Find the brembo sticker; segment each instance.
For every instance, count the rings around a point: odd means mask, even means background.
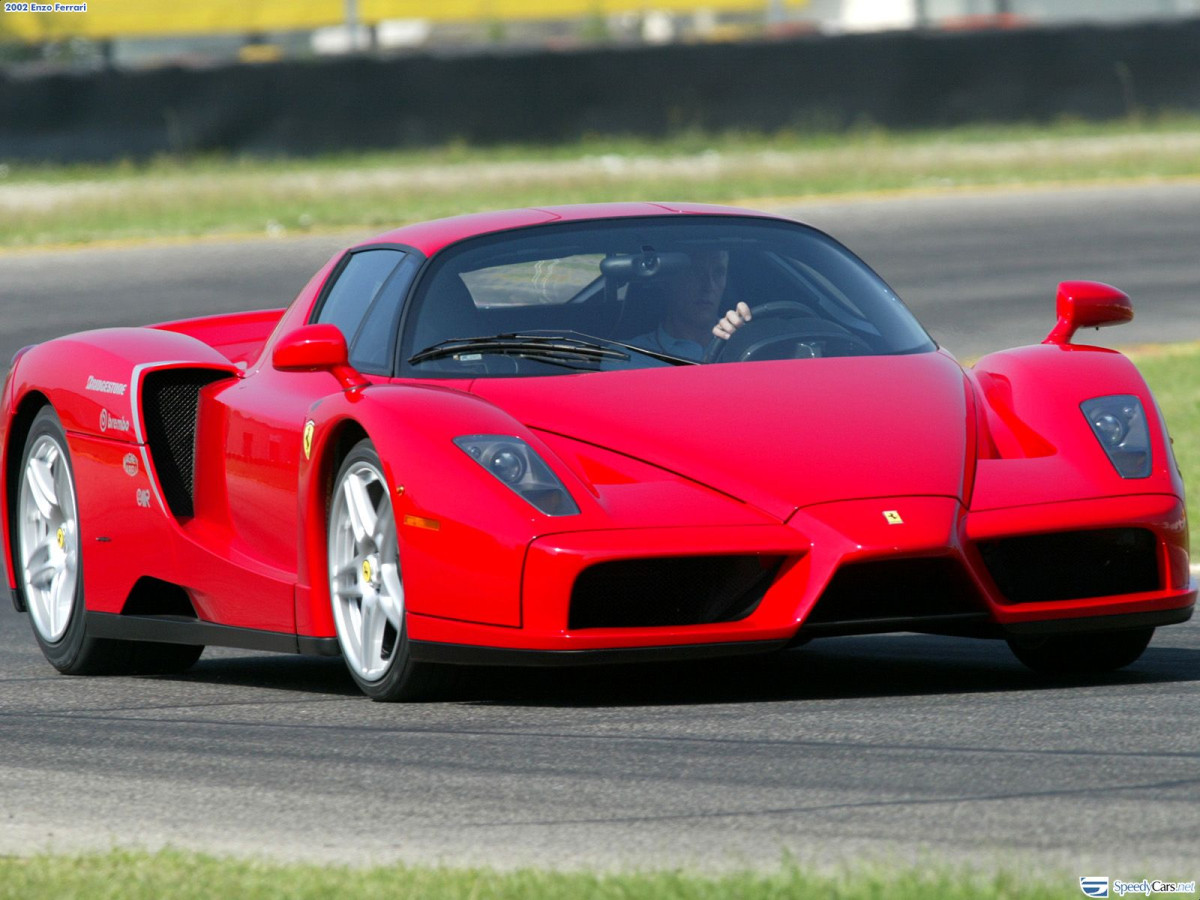
[[[139,470],[138,458],[132,453],[127,453],[123,458],[123,467],[126,474],[132,477],[137,475]]]
[[[101,408],[100,417],[100,428],[101,432],[106,432],[111,429],[115,431],[128,432],[130,427],[129,421],[121,417],[113,415],[106,409]]]
[[[118,382],[99,379],[89,374],[85,388],[86,390],[109,394],[120,396],[124,396],[127,389],[127,384]]]

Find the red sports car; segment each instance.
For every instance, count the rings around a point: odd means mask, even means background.
[[[1071,343],[1076,329],[1128,321],[1130,299],[1107,285],[1072,281],[1059,286],[1056,323],[1042,344],[992,354],[968,369],[936,345],[886,284],[852,253],[820,231],[777,216],[716,207],[646,203],[534,209],[473,215],[403,227],[335,256],[288,308],[75,334],[21,350],[5,382],[0,413],[4,543],[9,583],[47,659],[63,673],[183,670],[209,645],[342,656],[366,695],[388,701],[428,694],[453,665],[610,663],[780,651],[820,636],[905,631],[1006,639],[1023,663],[1050,672],[1107,671],[1138,659],[1156,627],[1187,620],[1195,603],[1183,485],[1160,410],[1138,371],[1121,353]]]

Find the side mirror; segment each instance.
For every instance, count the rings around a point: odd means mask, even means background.
[[[281,337],[275,345],[272,354],[272,366],[279,371],[329,371],[345,389],[361,388],[370,383],[349,364],[347,344],[341,331],[336,326],[327,323],[306,325]]]
[[[1057,324],[1042,343],[1068,345],[1077,329],[1092,327],[1098,328],[1126,323],[1133,319],[1133,309],[1129,296],[1115,287],[1100,282],[1082,281],[1069,281],[1059,283],[1056,302]]]

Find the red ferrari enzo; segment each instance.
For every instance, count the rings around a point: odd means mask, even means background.
[[[523,210],[465,216],[401,228],[337,255],[287,308],[74,334],[19,351],[3,388],[0,428],[4,545],[9,584],[47,659],[63,673],[184,670],[209,645],[342,656],[367,696],[390,701],[428,694],[452,665],[609,663],[779,651],[821,636],[908,631],[1006,639],[1019,660],[1043,672],[1101,672],[1136,661],[1157,627],[1187,620],[1195,603],[1183,485],[1161,414],[1141,375],[1121,353],[1071,343],[1077,328],[1120,324],[1133,316],[1128,297],[1107,285],[1072,281],[1059,286],[1056,323],[1042,344],[992,354],[968,369],[935,344],[882,279],[839,243],[813,228],[766,214],[694,205],[624,204]]]

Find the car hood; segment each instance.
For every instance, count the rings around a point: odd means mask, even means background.
[[[943,351],[903,356],[813,359],[608,372],[525,379],[480,379],[469,390],[501,407],[533,429],[596,445],[677,473],[785,519],[798,508],[831,501],[916,495],[962,497],[970,438],[966,380],[957,362]]]

